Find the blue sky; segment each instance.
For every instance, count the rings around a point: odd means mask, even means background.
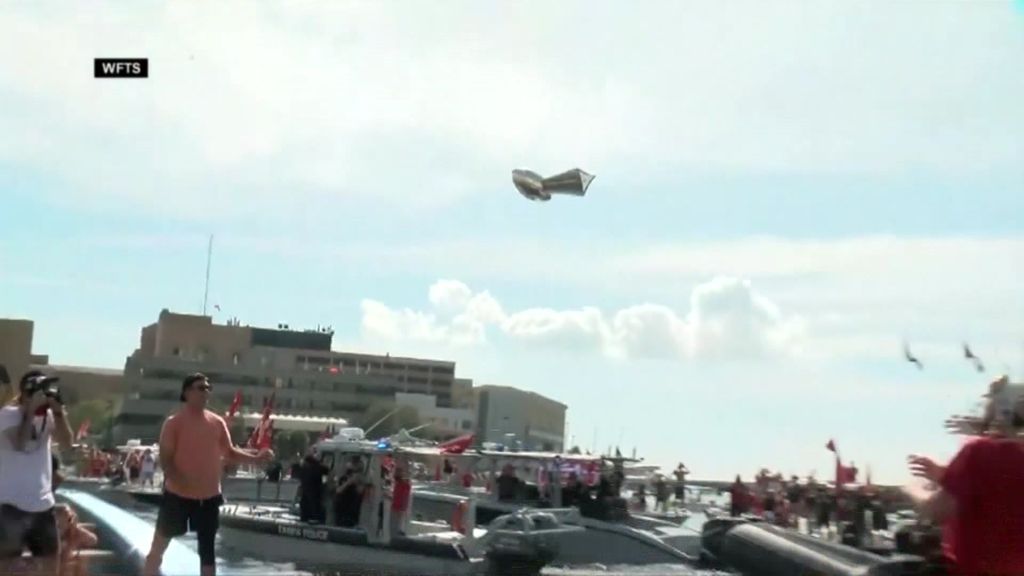
[[[0,195],[0,315],[36,319],[36,349],[56,362],[119,367],[162,307],[193,313],[201,308],[207,235],[216,234],[210,301],[252,325],[335,326],[336,348],[453,358],[462,376],[535,390],[570,404],[569,432],[582,446],[619,444],[667,465],[683,459],[698,476],[750,475],[762,465],[797,473],[830,469],[824,442],[834,436],[843,453],[887,481],[905,479],[904,456],[913,451],[949,456],[958,442],[941,431],[942,417],[971,406],[989,378],[1005,367],[1024,378],[1024,139],[1024,19],[1011,3],[921,3],[709,2],[413,3],[351,3],[150,6],[109,4],[103,12],[52,11],[46,3],[17,4],[0,19]],[[518,166],[550,173],[577,166],[598,175],[587,197],[532,204],[513,191],[508,172]],[[151,78],[139,81],[94,80],[90,59],[113,55],[150,57]],[[957,349],[966,338],[991,367],[989,375],[973,374]],[[921,373],[899,360],[904,337],[927,364]]]

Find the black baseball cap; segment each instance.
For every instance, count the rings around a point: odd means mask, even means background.
[[[39,385],[51,384],[60,381],[59,377],[48,376],[43,372],[39,370],[31,370],[22,375],[19,384],[19,392],[23,392],[28,387],[31,382],[38,386]]]
[[[185,393],[194,383],[208,380],[207,376],[198,372],[190,374],[184,378],[182,385],[180,396],[180,402],[186,402]]]

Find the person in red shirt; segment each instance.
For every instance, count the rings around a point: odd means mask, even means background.
[[[391,526],[391,534],[405,535],[405,519],[409,508],[411,497],[411,483],[407,476],[403,467],[397,466],[394,471],[393,496],[392,494],[390,527]]]
[[[1024,404],[1019,399],[1010,411],[993,410],[991,404],[986,417],[987,429],[985,434],[965,444],[947,466],[941,466],[929,458],[915,455],[909,458],[912,472],[937,484],[938,489],[930,493],[909,493],[917,502],[923,515],[943,524],[943,553],[950,565],[951,573],[958,575],[973,575],[1004,576],[1024,574],[1024,489],[1024,420]]]

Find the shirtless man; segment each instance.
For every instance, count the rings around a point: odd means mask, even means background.
[[[159,457],[165,478],[164,490],[151,549],[146,560],[144,576],[157,576],[166,550],[172,538],[183,535],[191,529],[197,536],[202,576],[214,576],[216,571],[215,538],[219,525],[219,509],[223,502],[220,483],[224,460],[234,463],[263,463],[274,459],[272,450],[262,450],[256,454],[234,447],[225,421],[218,415],[206,409],[212,387],[207,377],[199,372],[186,377],[182,384],[180,400],[185,405],[166,420],[161,432]]]

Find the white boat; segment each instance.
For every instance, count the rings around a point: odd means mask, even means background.
[[[130,480],[126,469],[122,478],[115,480],[109,478],[83,477],[69,474],[65,475],[65,484],[70,488],[95,494],[118,505],[129,505],[132,500],[156,505],[162,500],[163,472],[157,467],[152,485]],[[299,483],[291,479],[282,479],[278,482],[269,482],[260,471],[241,470],[236,473],[223,478],[221,483],[223,496],[227,502],[235,502],[279,504],[289,504],[295,501]],[[126,456],[134,452],[140,454],[147,449],[151,450],[155,458],[159,461],[159,444],[145,445],[134,439],[117,448],[119,453]]]
[[[437,449],[389,447],[365,440],[359,430],[345,429],[336,438],[317,444],[326,466],[332,469],[347,457],[358,455],[367,462],[367,494],[356,526],[350,528],[300,522],[288,509],[254,505],[227,506],[222,510],[220,524],[221,545],[245,553],[257,553],[266,560],[294,561],[299,558],[310,569],[340,568],[377,573],[420,575],[523,573],[535,574],[555,557],[566,534],[584,532],[581,527],[562,525],[556,516],[545,511],[523,510],[496,519],[484,528],[476,526],[473,498],[463,498],[454,508],[462,513],[456,527],[437,522],[424,522],[404,518],[400,525],[392,526],[391,508],[388,503],[391,464],[407,467],[410,459],[439,454]]]
[[[589,505],[584,509],[561,509],[561,477],[574,468],[585,469],[611,462],[613,466],[623,459],[578,455],[530,452],[473,451],[458,455],[439,455],[437,459],[448,459],[459,471],[483,471],[488,477],[486,485],[496,486],[496,471],[506,464],[550,471],[547,477],[551,482],[551,500],[546,503],[564,524],[580,526],[585,531],[560,535],[559,551],[552,563],[556,565],[619,564],[634,565],[694,563],[699,557],[701,547],[699,526],[692,529],[683,525],[685,511],[672,518],[663,518],[627,511],[624,500],[612,498],[607,504],[613,508],[601,510],[601,505]],[[460,498],[472,497],[476,502],[476,516],[482,523],[525,506],[537,506],[537,501],[498,501],[497,488],[489,492],[479,487],[464,488],[449,482],[435,482],[416,486],[412,504],[413,514],[419,518],[436,521],[450,518]],[[562,473],[553,473],[559,468]]]

